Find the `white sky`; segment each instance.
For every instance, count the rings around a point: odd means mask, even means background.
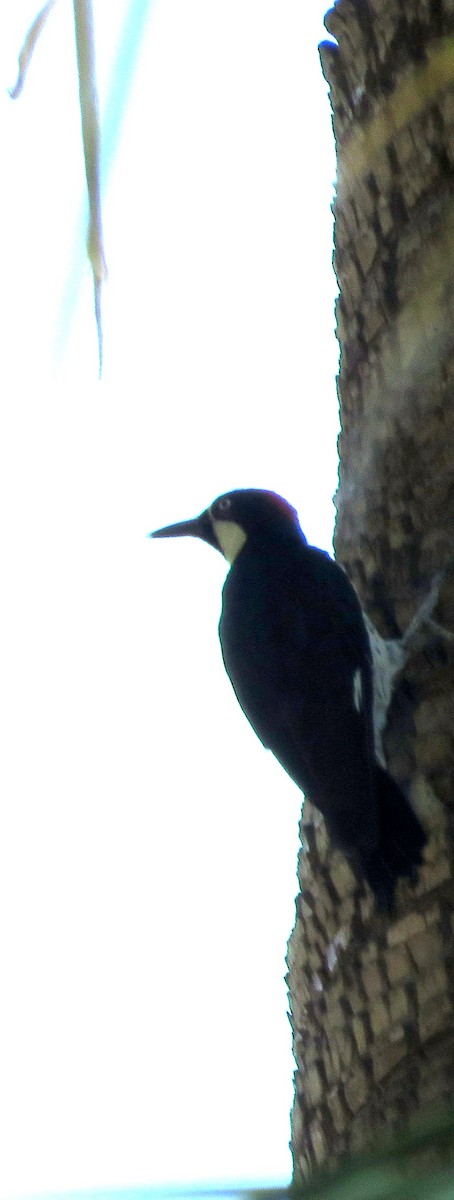
[[[288,1180],[291,1167],[288,1147],[293,1067],[284,980],[286,941],[292,927],[301,796],[254,736],[236,703],[222,665],[216,632],[225,567],[220,556],[199,542],[147,542],[148,529],[196,514],[221,492],[239,486],[267,486],[285,494],[298,509],[307,537],[329,548],[336,481],[336,357],[330,211],[334,165],[329,108],[317,54],[324,4],[296,0],[155,0],[150,7],[130,93],[124,58],[112,79],[125,13],[141,9],[133,0],[95,4],[100,100],[106,122],[104,216],[109,278],[104,294],[104,377],[99,384],[91,283],[84,257],[84,187],[71,4],[60,0],[40,39],[22,97],[13,104],[5,91],[15,80],[17,54],[36,2],[18,0],[2,14],[0,113],[3,176],[0,236],[2,326],[0,467],[2,574],[0,635],[2,724],[0,848],[0,1198],[55,1189],[184,1181]]]

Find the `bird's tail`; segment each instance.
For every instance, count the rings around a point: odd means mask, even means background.
[[[384,769],[376,765],[376,784],[380,818],[380,842],[378,848],[366,857],[362,857],[361,864],[362,870],[376,897],[379,907],[386,908],[392,907],[395,889],[398,880],[402,875],[414,880],[422,860],[422,853],[427,841],[427,836],[414,810],[396,782]]]

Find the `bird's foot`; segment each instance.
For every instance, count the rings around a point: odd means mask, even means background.
[[[441,587],[445,578],[445,572],[440,572],[435,576],[430,589],[402,637],[401,642],[404,652],[406,661],[411,653],[424,649],[429,643],[438,640],[454,641],[454,633],[447,629],[434,619],[433,614],[439,599]]]
[[[410,656],[427,648],[436,641],[454,642],[454,633],[447,629],[434,619],[433,614],[438,603],[441,589],[446,573],[441,571],[434,577],[430,589],[401,638],[393,639],[383,639],[366,616],[365,619],[370,641],[373,664],[374,694],[374,724],[377,759],[384,765],[382,734],[386,724],[388,708],[397,682],[405,667]]]

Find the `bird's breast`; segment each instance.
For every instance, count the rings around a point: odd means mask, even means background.
[[[246,677],[253,679],[255,687],[259,687],[263,677],[275,679],[276,684],[281,678],[283,686],[289,687],[292,675],[300,676],[302,660],[307,650],[309,630],[304,606],[292,585],[288,573],[264,557],[248,562],[245,550],[228,574],[224,590],[219,632],[225,665],[235,687],[238,677],[242,680]]]

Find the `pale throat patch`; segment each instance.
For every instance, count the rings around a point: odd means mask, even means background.
[[[224,556],[231,565],[236,557],[245,544],[248,536],[237,522],[231,521],[217,520],[211,517],[212,523],[216,538]]]

